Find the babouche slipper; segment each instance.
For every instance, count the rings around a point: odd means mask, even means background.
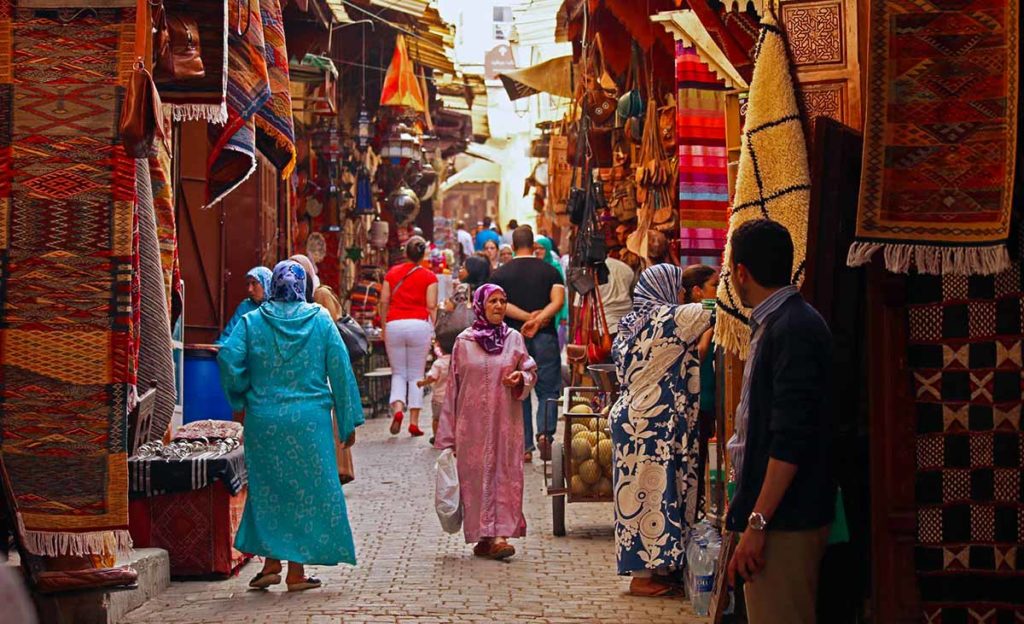
[[[303,591],[322,587],[322,582],[318,577],[310,576],[297,583],[288,583],[287,586],[289,592]]]
[[[259,572],[249,583],[249,587],[256,589],[265,589],[273,585],[280,584],[282,581],[282,576],[278,573],[267,573]]]

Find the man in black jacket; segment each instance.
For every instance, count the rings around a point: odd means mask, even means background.
[[[832,428],[829,387],[832,358],[832,337],[826,323],[791,284],[794,245],[787,229],[770,220],[755,220],[742,225],[731,235],[731,284],[745,306],[751,308],[751,350],[745,366],[741,398],[735,417],[735,434],[727,444],[738,485],[727,516],[727,529],[742,534],[727,570],[732,581],[737,573],[746,580],[745,597],[750,624],[813,624],[819,569],[833,516],[836,494],[829,457]]]

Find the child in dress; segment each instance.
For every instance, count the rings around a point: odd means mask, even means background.
[[[446,333],[436,337],[434,348],[435,359],[426,377],[416,383],[421,387],[432,387],[432,397],[431,401],[432,415],[432,435],[429,441],[433,446],[437,431],[439,420],[444,402],[451,358],[451,353],[458,334],[452,333]]]

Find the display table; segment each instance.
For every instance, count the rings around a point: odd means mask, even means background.
[[[175,577],[230,576],[252,557],[234,549],[233,544],[241,519],[246,497],[247,483],[243,447],[221,456],[209,453],[180,460],[129,458],[130,531],[136,548],[155,547],[167,550],[170,557],[171,575]]]

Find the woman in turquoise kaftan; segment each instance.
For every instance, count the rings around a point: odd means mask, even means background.
[[[259,308],[262,303],[267,300],[267,295],[270,291],[270,285],[272,277],[272,270],[262,266],[256,266],[246,274],[248,297],[239,304],[233,315],[225,326],[216,344],[223,345],[228,339],[234,329],[245,315]]]
[[[341,440],[349,440],[355,428],[364,422],[359,394],[347,350],[333,321],[324,308],[305,302],[305,270],[292,260],[275,266],[268,302],[244,317],[220,351],[218,358],[223,386],[234,411],[245,410],[245,457],[249,480],[248,496],[235,544],[237,550],[267,557],[264,569],[249,584],[262,589],[281,582],[281,560],[289,561],[287,580],[289,591],[320,587],[320,580],[305,576],[303,564],[333,565],[340,563],[356,564],[355,549],[337,468],[331,416],[333,407]]]

